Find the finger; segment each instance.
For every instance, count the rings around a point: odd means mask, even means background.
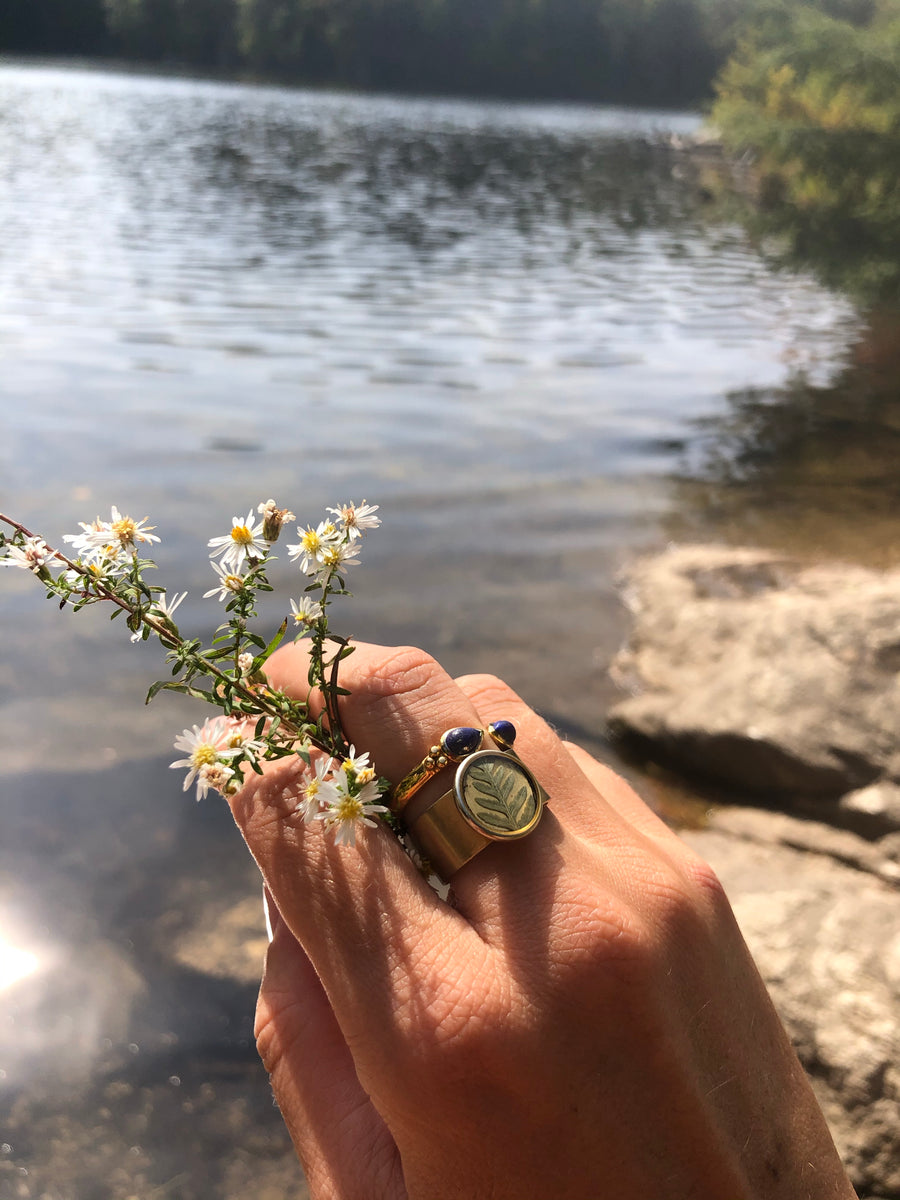
[[[453,881],[454,892],[470,898],[460,906],[487,939],[511,952],[532,940],[535,927],[568,927],[575,932],[590,917],[584,910],[586,898],[593,895],[595,906],[605,897],[624,920],[626,911],[612,901],[613,896],[639,907],[649,870],[678,871],[683,846],[616,774],[604,769],[583,751],[575,753],[506,683],[490,675],[469,675],[456,680],[486,722],[504,714],[517,726],[516,750],[534,770],[550,795],[550,805],[535,833],[517,842],[492,848],[467,865]]]
[[[352,1046],[361,1083],[382,1111],[384,1088],[395,1097],[401,1093],[402,1049],[411,1043],[410,1032],[426,1013],[437,1019],[456,1010],[477,975],[484,987],[493,976],[490,950],[463,917],[436,897],[386,828],[362,829],[355,847],[337,845],[318,820],[306,826],[295,812],[290,790],[304,764],[294,757],[275,762],[261,777],[254,775],[231,801],[234,815],[287,925],[312,960],[348,1044]],[[348,660],[340,682],[351,691],[342,704],[348,736],[372,751],[377,771],[399,778],[427,750],[435,713],[442,728],[474,719],[467,701],[437,664],[420,652],[360,646]],[[269,676],[274,685],[306,695],[306,656],[293,648],[269,661]],[[466,962],[465,971],[445,971],[448,946]]]
[[[633,826],[645,834],[665,842],[677,842],[678,838],[641,798],[625,780],[609,767],[601,763],[576,743],[564,742],[564,747],[583,774],[614,809]]]
[[[313,966],[270,900],[267,906],[273,926],[257,1008],[255,1033],[260,1056],[271,1078],[274,1094],[299,1156],[313,1197],[347,1200],[401,1200],[406,1195],[396,1146],[383,1120],[359,1082],[353,1059]]]
[[[617,811],[602,788],[582,771],[580,764],[569,752],[568,747],[541,717],[504,682],[491,674],[461,676],[456,682],[473,705],[483,724],[506,716],[517,728],[515,748],[527,764],[532,765],[549,796],[552,811],[569,830],[586,837],[603,839],[607,842],[618,835],[621,822]]]

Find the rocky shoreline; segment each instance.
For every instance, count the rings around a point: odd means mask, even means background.
[[[681,546],[631,565],[621,583],[633,620],[632,636],[613,662],[613,676],[630,694],[609,713],[610,734],[624,750],[715,788],[718,797],[740,802],[711,807],[704,828],[682,833],[719,873],[745,936],[827,1115],[833,1134],[860,1196],[900,1198],[900,675],[900,571],[876,572],[848,566],[805,565],[765,551],[709,546]]]

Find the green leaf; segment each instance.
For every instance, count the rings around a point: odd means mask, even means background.
[[[149,689],[145,700],[145,704],[149,704],[153,700],[160,690],[168,686],[170,686],[167,681],[164,680],[153,683]]]
[[[268,658],[280,644],[286,632],[289,620],[285,618],[273,637],[265,648],[265,657]]]

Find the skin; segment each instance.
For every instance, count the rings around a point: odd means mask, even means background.
[[[283,760],[232,798],[234,816],[264,876],[273,933],[256,1013],[257,1044],[315,1200],[627,1200],[844,1200],[854,1197],[825,1123],[711,868],[664,826],[625,782],[575,746],[566,744],[502,681],[481,675],[454,680],[421,650],[360,645],[342,671],[344,727],[358,748],[370,749],[378,771],[396,782],[422,759],[443,729],[510,718],[518,729],[516,748],[549,792],[552,802],[535,833],[517,843],[492,845],[455,875],[449,904],[435,896],[385,828],[362,829],[355,848],[336,847],[319,822],[304,826],[284,793],[298,769]],[[269,660],[272,684],[305,698],[306,660],[301,647],[291,647]],[[446,775],[430,786],[446,790]]]

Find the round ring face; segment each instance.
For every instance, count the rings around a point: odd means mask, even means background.
[[[482,751],[471,755],[462,762],[457,770],[454,787],[456,804],[464,819],[479,832],[492,839],[499,840],[519,838],[530,832],[538,823],[542,810],[540,788],[531,773],[518,759],[499,751]]]

